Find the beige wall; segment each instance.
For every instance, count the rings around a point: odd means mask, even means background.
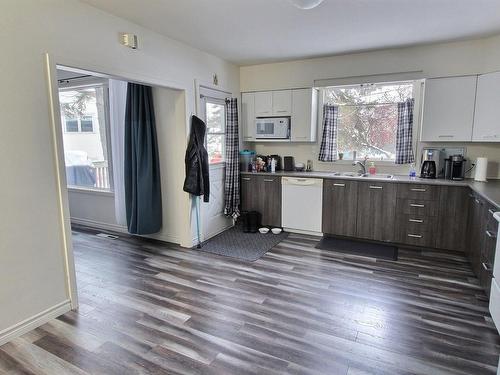
[[[242,92],[249,91],[283,88],[310,87],[314,85],[315,80],[351,77],[353,84],[363,80],[360,76],[417,71],[416,77],[423,78],[484,73],[500,70],[500,36],[471,41],[437,44],[428,46],[394,49],[295,61],[248,66],[240,67],[240,88]],[[309,159],[313,160],[315,170],[352,170],[350,163],[324,163],[317,161],[320,144],[280,144],[246,143],[245,147],[255,149],[258,153],[288,155],[294,156],[297,161],[305,162]],[[490,144],[466,143],[459,145],[467,147],[467,157],[472,160],[482,155],[489,158],[488,174],[489,178],[500,178],[500,144]],[[407,173],[408,167],[379,165],[379,171],[390,173]],[[429,146],[444,146],[447,144],[425,144]],[[419,145],[419,150],[425,145]],[[322,130],[318,129],[320,136]]]
[[[3,0],[0,16],[0,42],[2,46],[2,57],[0,61],[0,73],[4,89],[0,93],[2,108],[2,136],[0,140],[1,177],[0,204],[2,211],[0,218],[0,340],[12,331],[16,325],[25,323],[39,314],[67,300],[68,292],[65,287],[65,272],[61,226],[60,205],[58,201],[56,171],[52,142],[43,53],[48,52],[55,62],[105,73],[110,73],[133,80],[172,86],[185,90],[184,112],[188,114],[195,112],[194,79],[209,83],[213,73],[217,73],[220,85],[234,92],[239,92],[239,71],[237,67],[218,58],[162,36],[73,0]],[[184,209],[177,215],[181,225],[179,236],[190,243],[193,237],[190,223],[188,195],[180,191],[175,198]],[[119,45],[118,33],[124,31],[138,34],[140,48],[134,51]],[[184,118],[185,130],[178,135],[178,149],[172,150],[175,160],[183,160],[183,153],[178,152],[186,145],[188,119]]]

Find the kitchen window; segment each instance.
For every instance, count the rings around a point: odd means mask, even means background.
[[[63,141],[67,181],[68,187],[75,187],[81,189],[112,191],[111,154],[109,139],[109,104],[107,99],[108,89],[106,84],[97,84],[95,85],[88,85],[60,88],[59,93],[61,116],[63,127]]]
[[[373,160],[394,161],[396,154],[396,137],[398,114],[397,103],[405,101],[414,97],[414,81],[388,83],[327,87],[323,89],[323,103],[339,106],[337,149],[340,156],[347,160],[352,160],[354,151],[358,160],[367,157]]]
[[[225,148],[225,101],[216,101],[212,99],[206,101],[205,107],[206,113],[207,137],[207,148],[210,164],[215,164],[224,162]]]

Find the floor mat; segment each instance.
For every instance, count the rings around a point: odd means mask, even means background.
[[[356,255],[360,255],[389,260],[397,260],[398,254],[398,248],[395,246],[383,244],[371,243],[331,237],[323,237],[316,247],[318,249],[334,251]]]
[[[235,258],[246,261],[254,261],[258,259],[289,235],[285,232],[275,235],[270,232],[266,234],[256,233],[244,233],[240,227],[233,227],[212,238],[203,244],[202,248],[197,250],[203,251],[224,256]]]

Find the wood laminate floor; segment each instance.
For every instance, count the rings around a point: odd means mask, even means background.
[[[398,262],[376,260],[314,249],[316,238],[293,234],[255,263],[248,263],[169,245],[154,243],[126,237],[115,240],[99,238],[88,231],[74,232],[74,243],[80,302],[80,311],[68,313],[0,348],[0,373],[15,374],[306,374],[494,374],[497,366],[500,340],[488,314],[487,301],[465,258],[461,254],[430,251],[401,250]]]

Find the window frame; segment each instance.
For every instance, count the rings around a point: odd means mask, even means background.
[[[402,83],[413,83],[413,99],[415,100],[414,109],[413,136],[413,146],[412,146],[415,157],[415,163],[417,163],[418,156],[417,151],[419,148],[419,141],[421,128],[423,91],[425,80],[423,79],[408,79],[404,80],[389,81],[377,82],[369,82],[369,84],[382,85],[388,85]],[[358,86],[364,83],[357,82],[350,84],[346,84],[330,85],[316,88],[320,90],[320,95],[318,95],[318,141],[318,148],[322,138],[323,126],[323,107],[325,103],[325,90],[332,87],[347,87]],[[399,168],[403,165],[395,164],[394,160],[369,159],[369,161],[374,161],[378,165],[385,167],[392,167]],[[322,163],[335,163],[341,165],[351,165],[354,161],[351,159],[338,159],[332,162],[319,162]],[[361,155],[357,153],[356,161],[362,161],[363,159]]]
[[[62,91],[73,91],[78,89],[91,87],[102,88],[103,92],[103,106],[104,110],[103,117],[106,140],[106,154],[108,166],[108,171],[109,189],[73,185],[67,184],[68,191],[86,192],[92,194],[99,194],[114,195],[113,163],[112,155],[111,134],[110,112],[109,91],[108,79],[102,79],[97,82],[95,81],[96,77],[89,77],[92,79],[92,83],[86,84],[81,81],[77,84],[66,84],[58,88],[58,93]],[[94,121],[94,117],[90,116],[92,119],[93,132],[81,132],[81,125],[80,118],[78,118],[78,132],[66,132],[66,123],[63,127],[65,133],[72,134],[94,134],[96,133]],[[64,119],[63,115],[60,110],[60,118]]]

